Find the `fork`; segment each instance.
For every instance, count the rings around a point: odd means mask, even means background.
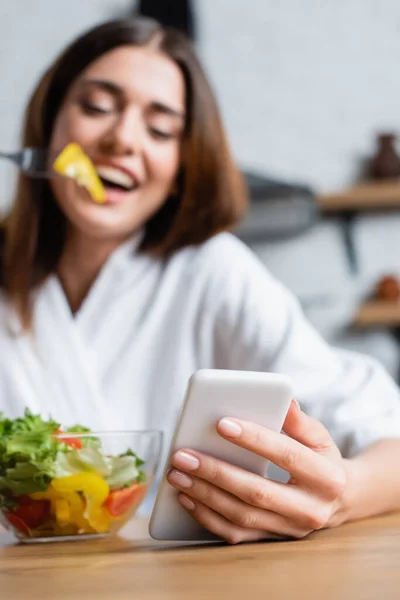
[[[13,153],[0,151],[0,159],[5,159],[12,162],[24,173],[32,177],[41,178],[49,177],[52,171],[51,165],[53,164],[52,155],[47,149],[27,147]]]

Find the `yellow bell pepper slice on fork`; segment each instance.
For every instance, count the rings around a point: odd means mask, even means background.
[[[57,157],[53,164],[54,170],[60,174],[73,179],[80,185],[87,189],[96,203],[104,203],[106,199],[106,192],[104,187],[90,158],[86,155],[78,144],[74,143],[69,143]]]

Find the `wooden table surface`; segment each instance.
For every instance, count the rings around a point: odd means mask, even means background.
[[[337,529],[317,532],[302,541],[269,542],[232,546],[225,545],[180,547],[155,542],[148,539],[146,522],[139,522],[121,537],[93,541],[26,545],[18,545],[9,534],[0,534],[0,598],[6,600],[109,600],[113,599],[168,600],[210,600],[214,598],[280,600],[398,600],[400,596],[400,513],[345,525]]]

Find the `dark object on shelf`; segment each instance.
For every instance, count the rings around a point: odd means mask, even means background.
[[[392,179],[400,177],[400,158],[397,153],[395,147],[395,143],[396,135],[389,133],[384,133],[377,135],[377,151],[375,155],[371,160],[370,168],[370,172],[373,179]]]
[[[137,12],[142,15],[155,19],[163,25],[167,27],[173,27],[183,32],[194,41],[196,32],[193,9],[190,0],[139,0],[137,4]]]
[[[390,301],[398,301],[400,297],[400,282],[395,276],[391,275],[386,275],[381,278],[378,282],[376,286],[375,294],[377,299],[381,300]]]
[[[245,242],[268,241],[291,237],[302,233],[312,227],[318,218],[318,211],[314,194],[310,187],[300,184],[292,184],[269,178],[253,173],[245,172],[244,175],[247,182],[251,202],[248,213],[234,233]]]

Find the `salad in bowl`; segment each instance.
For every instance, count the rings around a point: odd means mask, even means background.
[[[117,531],[132,518],[148,491],[160,457],[162,432],[149,430],[138,431],[93,432],[79,425],[63,430],[58,423],[50,419],[46,421],[27,410],[22,418],[6,419],[0,412],[0,517],[4,526],[12,530],[21,541],[45,541],[108,535]]]

